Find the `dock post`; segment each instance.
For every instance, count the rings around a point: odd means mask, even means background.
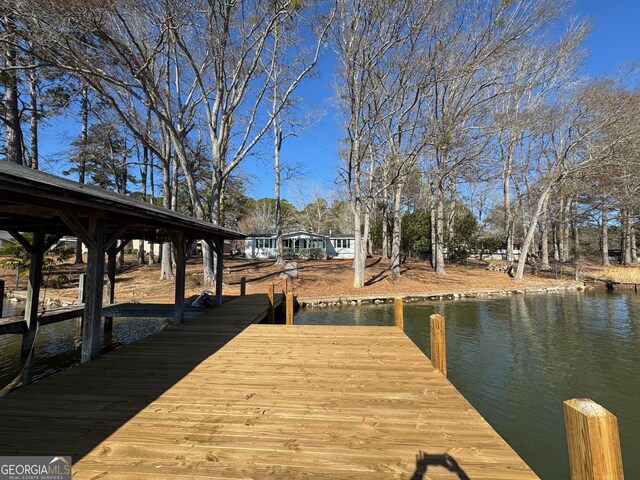
[[[82,273],[79,277],[78,296],[78,303],[81,304],[85,303],[86,297],[86,293],[87,277],[86,273]]]
[[[571,480],[622,480],[624,476],[617,418],[604,408],[590,399],[582,398],[565,400],[563,405],[568,447]]]
[[[286,325],[294,325],[294,297],[293,293],[287,293],[286,296]]]
[[[282,280],[282,291],[283,295],[287,295],[288,291],[288,278],[286,275]]]
[[[269,306],[268,315],[268,319],[271,324],[275,323],[274,299],[274,295],[275,285],[272,283],[269,284],[268,298]]]
[[[185,295],[186,261],[186,242],[183,232],[175,232],[171,239],[174,246],[175,252],[176,269],[175,276],[175,286],[174,315],[173,324],[176,325],[182,323],[184,319]],[[166,254],[163,250],[163,255],[165,254],[170,255],[170,251],[167,249]]]
[[[445,377],[447,376],[446,355],[445,321],[444,317],[438,314],[434,314],[430,316],[431,361],[434,367],[442,373]]]
[[[246,277],[242,277],[240,283],[240,296],[245,296],[246,294]]]
[[[4,280],[0,280],[0,317],[2,317],[2,315],[4,300],[5,281]]]
[[[395,312],[395,322],[396,326],[400,328],[403,332],[404,325],[403,318],[403,299],[399,297],[394,298]]]

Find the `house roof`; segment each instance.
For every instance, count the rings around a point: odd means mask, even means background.
[[[355,239],[354,235],[335,235],[331,234],[329,235],[312,232],[305,230],[298,230],[300,231],[289,232],[283,234],[283,238],[290,238],[300,236],[308,236],[313,238],[332,239]],[[263,234],[257,234],[253,233],[246,236],[246,238],[276,238],[276,234],[269,233]]]
[[[23,232],[39,232],[63,235],[75,235],[61,217],[61,212],[73,213],[84,225],[88,224],[89,217],[105,218],[107,225],[107,232],[114,233],[126,228],[123,235],[132,238],[144,238],[155,241],[165,240],[170,232],[179,231],[194,239],[240,239],[245,237],[243,234],[120,194],[92,186],[82,184],[0,160],[0,224],[6,229],[13,229]]]

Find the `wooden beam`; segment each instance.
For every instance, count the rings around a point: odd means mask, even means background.
[[[286,325],[293,325],[294,323],[294,297],[293,293],[287,293],[286,296]]]
[[[245,296],[246,294],[246,286],[247,280],[245,276],[241,277],[240,288],[240,296]]]
[[[444,317],[438,314],[430,315],[431,358],[431,361],[434,367],[442,373],[446,378],[447,374],[446,353],[445,322]]]
[[[34,246],[17,231],[15,229],[7,228],[6,227],[6,231],[8,231],[11,235],[28,253],[32,254],[35,250],[34,251]]]
[[[402,330],[404,329],[403,314],[403,299],[399,297],[394,298],[395,312],[395,320],[396,326],[400,328]]]
[[[43,248],[45,241],[45,233],[36,232],[33,236],[33,242],[30,254],[30,259],[29,282],[28,286],[24,317],[26,328],[22,337],[21,357],[25,364],[23,368],[23,385],[27,385],[30,380],[30,364],[32,359],[29,355],[35,340],[35,335],[37,327],[37,323],[40,287],[42,280],[43,252]]]
[[[274,295],[275,285],[272,283],[269,284],[268,297],[268,305],[269,303],[268,312],[268,320],[270,324],[276,323],[275,322],[275,316]]]
[[[63,211],[58,211],[58,214],[70,230],[71,229],[88,248],[96,249],[97,245],[95,240],[93,237],[91,232],[87,230],[77,217],[73,214]],[[93,217],[90,219],[90,223],[97,217]],[[103,224],[102,229],[105,228]],[[104,239],[102,243],[105,243]]]
[[[282,280],[282,291],[283,295],[286,295],[288,292],[288,277],[285,275]]]
[[[121,249],[114,252],[117,254],[124,246],[120,247],[116,245],[117,241],[124,233],[128,227],[124,226],[115,232],[107,239],[105,247],[107,251],[108,251],[115,247]],[[124,242],[125,246],[128,242]]]
[[[0,319],[2,316],[4,302],[5,282],[4,280],[0,279]]]
[[[175,250],[176,271],[175,274],[175,297],[174,324],[182,323],[184,318],[185,298],[186,257],[186,249],[184,233],[182,232],[175,232],[171,237]],[[163,254],[170,254],[170,252],[163,252]]]
[[[582,398],[566,400],[563,405],[568,446],[571,480],[622,480],[624,477],[617,418],[604,408],[590,399]]]
[[[97,358],[100,354],[100,343],[102,312],[102,304],[104,284],[104,261],[106,240],[105,235],[105,223],[104,219],[92,217],[89,224],[89,242],[84,242],[88,247],[87,270],[87,291],[83,319],[82,342],[81,362],[83,363]]]
[[[224,245],[222,239],[215,239],[216,253],[216,286],[215,305],[223,305],[223,276],[224,268],[223,251]]]

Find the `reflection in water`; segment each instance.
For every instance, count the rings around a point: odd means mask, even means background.
[[[471,300],[405,305],[405,332],[429,356],[429,315],[440,312],[447,320],[447,348],[448,370],[451,381],[536,472],[544,479],[569,478],[562,401],[576,397],[590,397],[616,415],[619,422],[626,478],[640,478],[640,408],[640,376],[637,371],[640,361],[640,298],[634,294],[601,292],[554,295],[521,295],[489,300]],[[345,324],[390,325],[394,323],[392,306],[385,305],[315,311],[301,311],[296,316],[296,324]]]

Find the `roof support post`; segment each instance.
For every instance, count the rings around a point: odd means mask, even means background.
[[[88,247],[87,272],[87,289],[83,320],[82,341],[81,362],[83,363],[97,358],[100,353],[100,327],[102,315],[102,305],[104,282],[104,261],[106,240],[105,229],[105,222],[103,218],[92,217],[89,222],[89,230],[90,242],[84,242]]]
[[[171,239],[175,249],[176,272],[175,273],[175,295],[174,324],[178,324],[182,322],[184,318],[185,298],[186,254],[185,236],[183,232],[174,232]]]
[[[30,380],[31,360],[32,356],[29,355],[33,347],[36,333],[40,287],[42,280],[42,270],[45,245],[45,234],[40,232],[35,232],[33,236],[33,244],[27,248],[30,255],[30,263],[29,280],[24,317],[25,323],[25,327],[22,338],[21,357],[25,364],[23,368],[23,377],[22,381],[23,385],[29,384]]]

